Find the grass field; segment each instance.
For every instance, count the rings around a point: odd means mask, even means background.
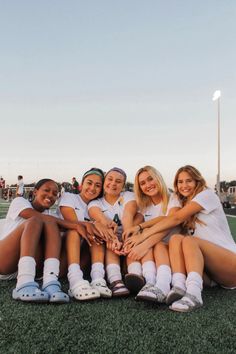
[[[177,353],[181,354],[190,353],[220,353],[224,354],[236,352],[236,290],[230,291],[218,287],[204,290],[203,296],[204,302],[204,307],[192,313],[175,313],[168,310],[167,306],[136,302],[133,297],[125,299],[97,300],[92,302],[80,303],[73,301],[68,305],[44,305],[19,303],[11,300],[11,292],[15,285],[14,281],[1,281],[0,286],[0,354],[8,353],[21,354],[42,353],[46,354],[53,353],[105,353],[109,354],[116,353]],[[236,218],[229,218],[229,223],[233,234],[236,240]],[[67,283],[64,279],[63,286],[67,290]]]

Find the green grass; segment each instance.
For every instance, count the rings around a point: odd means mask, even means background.
[[[1,281],[0,286],[0,354],[12,353],[16,354],[41,353],[47,354],[52,353],[105,353],[109,354],[116,353],[177,353],[181,354],[190,353],[220,353],[224,354],[236,352],[236,337],[235,333],[236,327],[236,290],[231,291],[220,288],[206,289],[203,293],[204,307],[192,313],[175,313],[168,310],[167,306],[138,302],[132,297],[126,299],[98,300],[84,303],[73,301],[68,305],[53,305],[25,304],[11,300],[11,292],[15,285],[14,281]],[[236,240],[236,218],[229,218],[229,223],[233,234]],[[67,283],[64,279],[63,286],[67,291]]]

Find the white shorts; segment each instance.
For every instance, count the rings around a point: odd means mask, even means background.
[[[3,275],[0,274],[0,281],[3,280],[10,280],[18,278],[17,277],[17,272],[14,273]]]

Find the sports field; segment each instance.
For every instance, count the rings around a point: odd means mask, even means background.
[[[182,353],[223,353],[236,353],[236,291],[231,291],[220,288],[214,288],[205,290],[203,295],[204,307],[192,313],[175,313],[168,310],[167,306],[136,302],[133,297],[125,299],[97,300],[92,302],[80,303],[73,301],[68,305],[46,305],[18,303],[11,299],[11,292],[14,286],[14,281],[0,283],[0,354],[13,353],[17,354],[40,353],[48,354],[53,353],[105,353],[109,354],[116,353]],[[229,218],[229,223],[233,234],[236,240],[236,218]],[[64,279],[63,286],[67,290],[67,284]]]

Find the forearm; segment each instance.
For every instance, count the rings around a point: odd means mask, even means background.
[[[149,228],[153,226],[157,223],[164,219],[166,217],[164,216],[160,216],[155,218],[154,218],[150,220],[143,222],[140,224],[138,225],[140,225],[142,229],[147,228]]]
[[[159,242],[166,236],[167,232],[166,231],[164,232],[158,233],[153,235],[146,239],[143,243],[147,248],[151,248],[153,247]]]

